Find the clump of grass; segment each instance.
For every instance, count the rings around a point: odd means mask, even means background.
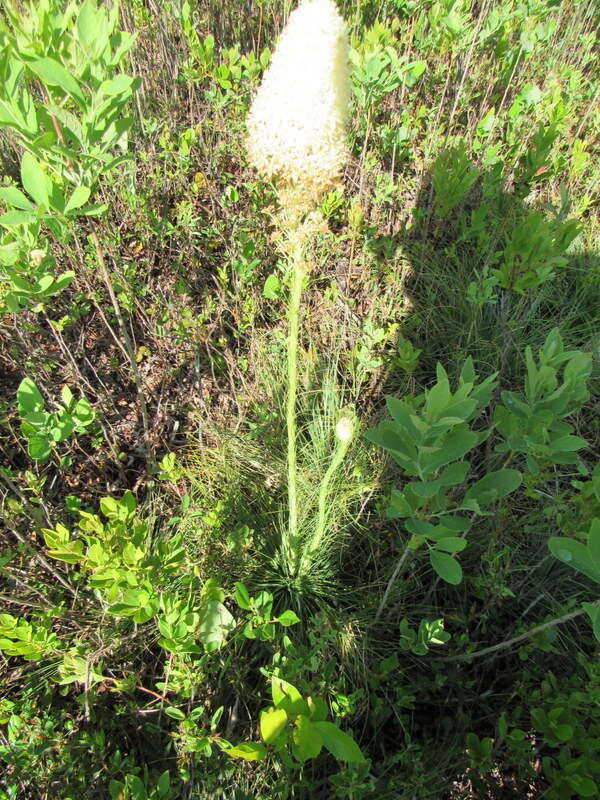
[[[236,525],[252,525],[252,549],[238,575],[228,575],[226,580],[246,579],[258,587],[267,589],[280,598],[281,605],[307,611],[334,605],[339,592],[339,560],[346,541],[356,527],[357,511],[366,486],[376,480],[373,474],[367,476],[355,466],[364,461],[365,446],[360,439],[358,425],[351,412],[356,389],[341,378],[337,359],[330,358],[308,370],[309,375],[302,377],[303,388],[297,395],[297,436],[296,485],[298,509],[298,561],[292,560],[285,546],[289,534],[287,511],[287,467],[286,393],[280,387],[285,386],[286,355],[277,358],[266,348],[255,366],[258,378],[255,390],[258,396],[269,397],[270,416],[265,422],[258,420],[250,427],[238,432],[211,427],[205,436],[213,443],[199,452],[196,446],[191,446],[186,463],[186,474],[191,483],[191,508],[211,509],[217,507],[223,508],[222,535],[234,541]],[[197,527],[195,548],[203,550],[202,526]],[[377,469],[372,462],[368,469]]]

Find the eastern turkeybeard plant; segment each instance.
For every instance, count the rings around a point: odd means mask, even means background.
[[[288,314],[286,415],[289,519],[281,544],[286,571],[293,578],[310,566],[310,559],[302,558],[303,537],[298,522],[297,471],[297,412],[299,314],[303,282],[311,267],[306,254],[306,245],[323,222],[315,208],[319,200],[338,180],[347,157],[346,128],[350,90],[347,28],[333,0],[304,0],[290,16],[251,107],[247,122],[248,133],[247,146],[251,163],[263,177],[276,180],[282,212],[278,221],[286,254],[291,266],[290,296]],[[340,460],[338,447],[337,458],[323,478],[321,495],[326,494],[333,470]],[[314,534],[306,544],[305,556],[314,548]]]

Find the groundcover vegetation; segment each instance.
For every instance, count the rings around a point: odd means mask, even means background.
[[[132,800],[290,798],[415,799],[592,798],[600,796],[600,430],[597,413],[600,337],[598,21],[596,0],[218,0],[5,0],[0,10],[0,607],[0,798],[6,800]]]

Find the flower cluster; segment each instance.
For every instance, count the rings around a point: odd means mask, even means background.
[[[247,144],[251,163],[267,178],[280,177],[284,194],[292,194],[298,203],[301,197],[307,205],[315,202],[336,183],[347,155],[346,144],[346,123],[350,89],[347,33],[345,24],[332,0],[303,0],[297,9],[292,13],[275,49],[272,60],[252,105],[247,122],[249,136]]]

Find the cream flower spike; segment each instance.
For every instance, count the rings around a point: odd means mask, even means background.
[[[283,182],[281,196],[282,206],[291,201],[312,204],[335,185],[347,156],[346,142],[346,125],[350,92],[347,30],[333,0],[303,0],[291,15],[274,51],[271,62],[251,107],[247,122],[249,136],[247,144],[251,164],[268,179],[279,175]]]

